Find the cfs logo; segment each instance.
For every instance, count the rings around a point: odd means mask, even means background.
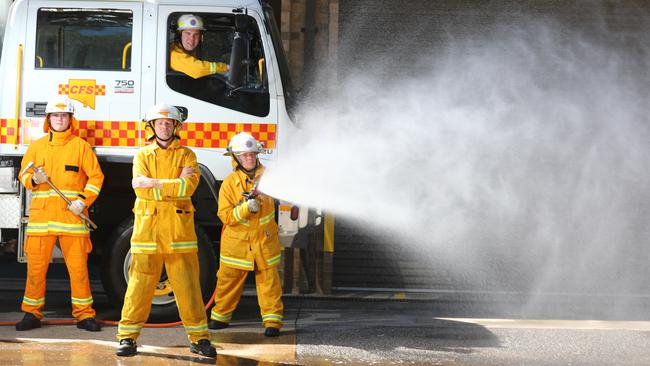
[[[71,99],[77,100],[87,107],[95,110],[95,96],[105,96],[105,85],[97,85],[95,79],[69,79],[68,84],[59,84],[58,90],[58,94],[66,95]]]

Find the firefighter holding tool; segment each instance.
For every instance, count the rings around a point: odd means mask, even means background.
[[[42,309],[45,304],[46,276],[53,249],[58,240],[70,278],[72,311],[78,328],[90,331],[98,331],[102,329],[95,319],[95,313],[89,281],[87,262],[88,256],[92,249],[89,226],[95,226],[88,217],[88,209],[99,195],[104,177],[96,156],[89,143],[73,134],[78,127],[78,123],[74,116],[74,107],[71,100],[64,96],[59,96],[47,103],[43,128],[47,135],[31,143],[22,159],[20,180],[25,188],[32,191],[29,209],[29,219],[26,230],[25,253],[27,257],[27,280],[21,310],[25,313],[23,319],[16,324],[16,330],[23,331],[41,327]]]

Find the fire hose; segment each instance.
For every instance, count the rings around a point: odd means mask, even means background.
[[[145,323],[142,327],[153,328],[169,328],[181,325],[183,321],[175,321],[177,322],[161,323]],[[40,322],[43,325],[75,325],[77,320],[48,320]],[[117,326],[119,322],[118,321],[104,320],[97,320],[97,323],[104,325],[113,326]],[[212,306],[216,293],[216,288],[209,300],[206,304],[204,308],[207,311]],[[15,326],[17,322],[0,322],[0,326]]]

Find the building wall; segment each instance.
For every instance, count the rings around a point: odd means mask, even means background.
[[[298,91],[310,86],[317,71],[324,67],[335,68],[336,52],[338,41],[338,8],[339,0],[281,0],[281,11],[280,20],[282,37],[285,49],[288,53],[293,82]]]
[[[457,40],[470,40],[479,48],[484,39],[497,30],[516,30],[531,19],[551,19],[560,33],[576,32],[585,37],[601,37],[597,42],[610,45],[614,49],[626,48],[624,53],[630,55],[630,71],[646,64],[648,49],[633,42],[641,34],[650,34],[650,2],[630,0],[606,1],[572,0],[567,1],[545,0],[512,0],[490,1],[460,0],[282,0],[281,29],[289,57],[296,88],[304,90],[314,86],[313,76],[320,70],[325,70],[334,84],[350,70],[363,70],[384,77],[411,77],[417,74],[427,56],[422,53],[446,52]],[[333,287],[353,287],[415,289],[455,289],[476,290],[474,280],[466,283],[444,271],[444,263],[436,266],[408,255],[400,246],[374,238],[352,224],[337,220],[333,266]],[[483,289],[498,291],[506,289],[525,290],[529,280],[524,275],[504,283],[488,277],[482,279]],[[633,276],[644,277],[647,272],[644,261],[633,261],[629,268]],[[636,247],[630,247],[630,258],[645,258],[645,253]],[[638,78],[649,78],[646,74]]]

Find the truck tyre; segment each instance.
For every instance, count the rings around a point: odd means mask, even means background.
[[[117,306],[121,309],[127,288],[128,272],[131,260],[130,247],[130,240],[135,219],[131,218],[119,225],[112,234],[108,242],[108,247],[102,256],[101,272],[103,286],[111,304]],[[204,305],[208,302],[215,289],[216,273],[216,260],[211,242],[204,230],[197,226],[195,228],[198,240],[198,250],[200,282]],[[180,319],[172,290],[163,267],[161,278],[153,298],[151,311],[147,322],[157,323],[174,322]]]

